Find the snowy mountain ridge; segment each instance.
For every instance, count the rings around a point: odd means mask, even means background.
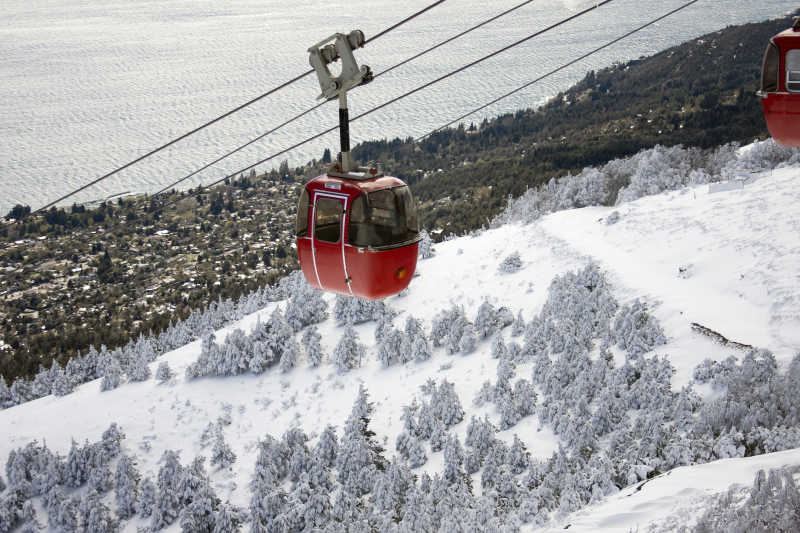
[[[113,487],[120,478],[119,455],[135,456],[140,477],[132,512],[141,514],[143,494],[153,490],[153,515],[122,520],[123,531],[145,526],[202,531],[201,523],[241,524],[250,530],[341,529],[347,524],[410,531],[564,528],[592,531],[628,531],[667,519],[675,526],[695,523],[704,507],[691,505],[698,495],[720,493],[732,483],[750,484],[757,469],[800,464],[797,450],[763,454],[775,450],[800,447],[800,424],[790,407],[800,405],[791,385],[800,339],[800,233],[795,214],[800,166],[795,164],[714,185],[669,181],[691,173],[660,171],[664,188],[682,187],[610,207],[542,208],[547,191],[539,191],[532,211],[517,199],[497,227],[435,245],[434,257],[422,260],[408,294],[362,310],[370,320],[350,326],[364,347],[362,360],[337,368],[333,359],[342,338],[353,339],[342,315],[353,310],[327,294],[312,305],[326,307],[331,317],[313,316],[314,326],[292,325],[285,301],[273,303],[204,339],[191,342],[158,358],[174,375],[123,384],[97,379],[64,396],[48,396],[0,411],[0,457],[13,457],[6,472],[9,487],[0,497],[18,524],[31,518],[7,496],[27,493],[40,524],[67,531],[71,519],[86,528],[91,516],[124,516]],[[281,359],[262,358],[261,371],[215,378],[195,371],[202,354],[224,363],[238,356],[234,340],[260,333],[268,345],[271,334],[286,341],[268,348]],[[126,437],[109,432],[100,447],[85,446],[89,472],[117,469],[116,480],[68,475],[85,439],[95,442],[115,422]],[[420,323],[430,354],[407,362],[413,328],[406,327],[411,316]],[[331,424],[339,441],[338,458],[357,448],[355,478],[344,474],[349,467],[331,456]],[[732,340],[772,353],[727,347],[692,329],[695,323]],[[310,367],[305,347],[312,343],[311,327],[317,328],[323,364]],[[764,409],[762,381],[777,398],[773,412]],[[170,503],[161,498],[180,485],[188,496]],[[33,439],[46,444],[48,451],[20,452]],[[213,461],[205,468],[191,461],[202,454]],[[251,356],[268,352],[241,341]],[[719,416],[714,405],[738,406]],[[672,515],[688,508],[687,522]]]

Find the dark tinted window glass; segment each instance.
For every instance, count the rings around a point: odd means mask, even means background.
[[[416,206],[410,191],[407,187],[400,187],[394,190],[403,203],[406,220],[406,226],[408,230],[415,233],[419,231],[419,225]]]
[[[316,204],[315,227],[315,238],[321,241],[334,243],[338,242],[341,232],[341,226],[342,204],[340,200],[329,198],[319,198]]]
[[[762,92],[778,92],[779,68],[780,54],[777,46],[773,43],[769,43],[765,53],[762,68],[762,73],[761,88]]]
[[[297,237],[302,237],[307,236],[308,224],[308,219],[309,197],[307,190],[304,188],[300,196],[297,212],[296,233]]]
[[[365,246],[380,247],[401,244],[417,237],[418,233],[418,221],[416,209],[408,187],[403,186],[392,189],[386,189],[359,196],[353,203],[350,212],[348,241],[355,246]]]

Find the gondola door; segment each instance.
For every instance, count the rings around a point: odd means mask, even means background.
[[[345,215],[347,207],[347,196],[334,194],[326,192],[316,192],[314,199],[312,220],[313,228],[312,251],[315,273],[320,286],[323,290],[350,293],[344,252],[345,230]]]

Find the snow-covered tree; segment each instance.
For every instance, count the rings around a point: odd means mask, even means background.
[[[159,383],[163,384],[168,382],[172,378],[173,374],[168,362],[167,361],[163,361],[158,365],[155,377]]]
[[[333,317],[337,325],[355,325],[372,320],[375,320],[386,313],[390,313],[385,303],[378,301],[373,301],[341,295],[337,295],[335,301],[333,313]]]
[[[407,336],[402,331],[389,327],[378,344],[377,349],[377,356],[383,365],[387,367],[396,364],[401,364],[411,359]]]
[[[212,465],[217,466],[221,469],[225,469],[231,466],[236,460],[236,456],[228,444],[224,440],[223,430],[219,428],[216,433],[214,445],[212,449],[211,462]]]
[[[359,337],[353,327],[348,325],[345,329],[341,338],[334,350],[333,357],[333,361],[341,373],[349,370],[360,366],[366,350],[365,346],[359,342]]]
[[[493,305],[489,301],[485,301],[479,306],[474,323],[475,330],[481,339],[485,339],[493,335],[498,330],[497,311]]]
[[[324,355],[321,345],[321,336],[318,331],[317,327],[312,325],[305,329],[302,336],[302,342],[309,364],[313,367],[317,367],[321,365]]]
[[[171,524],[178,518],[181,508],[181,499],[178,490],[184,470],[180,464],[178,454],[171,450],[166,450],[160,459],[161,465],[157,479],[157,495],[152,510],[152,517],[151,526],[154,531],[158,531]],[[140,494],[140,499],[144,501],[144,496]]]
[[[522,262],[519,252],[513,252],[506,257],[501,262],[498,267],[498,272],[501,274],[510,274],[514,273],[518,271],[522,268]]]
[[[522,311],[520,310],[517,315],[512,325],[511,333],[512,337],[517,337],[525,334],[526,324],[522,315]]]
[[[369,401],[366,389],[361,385],[350,415],[346,423],[336,459],[336,466],[338,473],[338,479],[346,491],[358,495],[362,495],[371,491],[376,472],[384,471],[386,467],[386,461],[382,454],[384,449],[374,440],[374,433],[368,428],[373,408]]]
[[[463,354],[467,355],[473,352],[477,346],[478,338],[476,334],[475,329],[470,323],[466,323],[463,328],[461,337],[459,343],[459,349]]]
[[[122,376],[122,370],[118,361],[109,355],[107,355],[100,366],[102,374],[101,391],[106,391],[114,389],[120,385]]]
[[[52,393],[57,396],[64,396],[71,393],[73,390],[74,385],[67,375],[62,367],[55,361],[51,369],[53,373],[52,384]],[[0,390],[0,408],[2,405],[2,397],[3,395],[2,390]],[[2,382],[2,376],[0,376],[0,389],[5,385]]]
[[[338,448],[338,440],[336,434],[336,430],[334,426],[328,424],[320,435],[314,450],[314,461],[329,469],[335,465]]]
[[[321,322],[328,317],[327,303],[322,296],[323,292],[310,286],[306,281],[304,277],[299,276],[294,284],[294,289],[286,307],[285,316],[286,321],[296,333],[304,327]]]
[[[117,509],[117,513],[121,519],[126,519],[135,515],[137,510],[137,499],[140,477],[135,461],[130,457],[126,455],[122,455],[117,464],[115,476],[115,498]]]
[[[138,353],[140,354],[135,354],[127,373],[131,382],[138,382],[148,380],[151,376],[151,371],[149,367],[150,360],[147,353]]]
[[[298,345],[293,338],[290,338],[284,346],[284,349],[280,359],[279,366],[282,373],[287,373],[293,369],[296,365],[299,349]]]
[[[216,521],[216,514],[220,501],[210,484],[208,476],[205,470],[203,457],[197,457],[189,467],[185,469],[179,483],[178,491],[182,508],[179,517],[179,522],[183,532],[213,533]]]
[[[667,343],[663,330],[655,318],[649,314],[646,304],[637,299],[633,304],[622,308],[614,323],[614,338],[620,347],[635,356],[649,351],[655,347]]]
[[[426,361],[432,357],[432,351],[428,341],[424,336],[417,335],[412,338],[410,346],[411,353],[410,354],[413,359],[418,362]]]
[[[40,398],[48,395],[51,393],[52,385],[52,374],[40,364],[39,366],[39,370],[31,383],[30,388],[32,398]]]
[[[423,229],[420,231],[421,239],[419,243],[418,252],[419,258],[424,260],[429,258],[434,255],[434,250],[432,241],[427,231]]]
[[[136,508],[138,515],[143,518],[150,517],[155,507],[157,494],[155,485],[150,478],[147,478],[139,484],[138,494]]]
[[[83,526],[82,530],[88,533],[103,533],[116,530],[117,526],[117,522],[110,509],[104,505],[96,493],[90,491],[84,495],[79,507],[80,513],[83,517]]]
[[[431,396],[430,407],[432,413],[434,417],[442,422],[447,429],[463,420],[464,415],[464,411],[455,389],[454,384],[444,379],[432,392]]]
[[[7,384],[4,377],[0,374],[0,409],[5,409],[14,405],[11,393]]]

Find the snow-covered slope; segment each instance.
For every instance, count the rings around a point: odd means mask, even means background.
[[[436,244],[434,257],[421,261],[408,294],[386,302],[399,314],[394,323],[400,328],[408,315],[422,319],[428,330],[435,315],[453,304],[462,305],[470,319],[485,300],[523,314],[526,322],[541,311],[552,278],[595,261],[605,271],[620,305],[643,299],[663,327],[668,342],[655,351],[666,356],[675,368],[673,391],[690,382],[694,367],[705,358],[719,360],[742,353],[723,346],[691,329],[693,321],[734,341],[772,350],[782,369],[800,349],[800,191],[800,167],[791,167],[760,174],[745,184],[703,185],[644,198],[615,208],[595,207],[558,212],[529,225],[513,224]],[[438,347],[428,361],[384,368],[375,356],[374,321],[354,327],[368,351],[362,366],[342,375],[331,363],[310,369],[304,360],[286,374],[274,368],[263,374],[186,380],[183,373],[200,355],[200,340],[162,356],[177,374],[167,385],[150,380],[101,392],[99,379],[64,397],[50,396],[0,411],[0,460],[35,438],[63,456],[69,452],[71,439],[96,441],[111,422],[119,423],[126,435],[124,449],[137,457],[142,476],[155,478],[163,451],[179,450],[183,464],[211,451],[200,443],[205,426],[229,413],[231,424],[225,428],[225,439],[238,457],[230,470],[210,470],[213,485],[221,499],[246,508],[259,440],[268,434],[278,437],[291,427],[299,427],[314,438],[328,424],[343,427],[361,383],[365,385],[376,408],[370,426],[392,458],[396,436],[403,430],[402,408],[421,396],[420,388],[428,379],[452,381],[467,413],[463,422],[451,429],[463,442],[471,415],[499,420],[494,406],[473,407],[472,401],[485,380],[494,380],[497,364],[490,356],[490,341],[482,341],[474,354],[451,356]],[[640,491],[630,488],[558,521],[584,531],[628,531],[671,513],[701,493],[720,491],[732,482],[749,483],[754,470],[779,464],[800,464],[800,453],[795,451],[678,469],[647,483]],[[533,415],[498,436],[509,443],[518,434],[534,458],[546,459],[558,448],[559,438]],[[329,356],[345,330],[329,319],[319,325],[324,350]],[[279,302],[216,334],[219,343],[235,327],[250,331],[259,320],[265,323]],[[516,251],[523,267],[515,273],[499,273],[499,263]],[[419,471],[441,472],[442,454],[428,452],[429,460]],[[530,363],[517,366],[518,376],[530,376]],[[617,210],[620,220],[609,225],[609,215]],[[133,520],[126,527],[130,532],[143,523]]]
[[[569,531],[590,532],[600,531],[624,533],[653,530],[660,532],[677,531],[683,526],[693,526],[709,505],[714,496],[724,492],[732,485],[750,486],[757,472],[762,469],[767,470],[800,464],[800,450],[794,449],[755,457],[723,459],[707,464],[677,468],[651,480],[641,482],[624,489],[600,503],[588,506],[559,520],[541,531],[548,532],[563,531],[569,524]]]

